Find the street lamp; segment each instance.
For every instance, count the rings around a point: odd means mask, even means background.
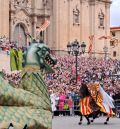
[[[77,69],[77,59],[78,55],[84,54],[85,52],[86,45],[85,42],[82,42],[80,45],[79,42],[77,40],[76,38],[76,40],[70,43],[69,41],[67,45],[68,53],[69,54],[70,54],[76,57],[75,60],[76,58],[76,84],[77,82],[77,76],[78,78]]]
[[[108,47],[106,46],[104,46],[103,50],[105,54],[104,58],[106,61],[107,57]]]

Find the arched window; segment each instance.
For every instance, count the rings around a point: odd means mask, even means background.
[[[116,57],[117,53],[116,51],[113,51],[113,57]]]
[[[25,34],[25,30],[22,24],[20,23],[16,25],[14,32],[13,38],[15,43],[19,46],[25,46],[27,43],[27,38]]]
[[[97,27],[102,28],[104,29],[104,14],[101,9],[98,15],[99,21],[99,26]]]

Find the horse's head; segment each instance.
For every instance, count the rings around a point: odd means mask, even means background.
[[[90,94],[90,93],[86,84],[84,83],[82,83],[80,89],[80,97],[83,98],[91,95]]]
[[[47,72],[53,72],[52,66],[54,66],[57,62],[57,60],[53,57],[52,56],[50,53],[50,49],[48,48],[46,44],[42,43],[33,43],[28,49],[25,55],[25,65],[35,65],[40,66],[40,68],[45,70]]]

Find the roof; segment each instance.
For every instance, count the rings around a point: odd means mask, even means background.
[[[110,31],[120,31],[120,26],[116,27],[110,27]]]

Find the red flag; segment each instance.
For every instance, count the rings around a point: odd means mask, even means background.
[[[88,54],[91,54],[92,50],[93,43],[94,35],[90,35],[92,36],[89,36],[90,43],[88,51]]]
[[[50,20],[49,22],[46,18],[44,22],[38,30],[40,32],[46,30],[47,26],[48,27],[50,23]]]

